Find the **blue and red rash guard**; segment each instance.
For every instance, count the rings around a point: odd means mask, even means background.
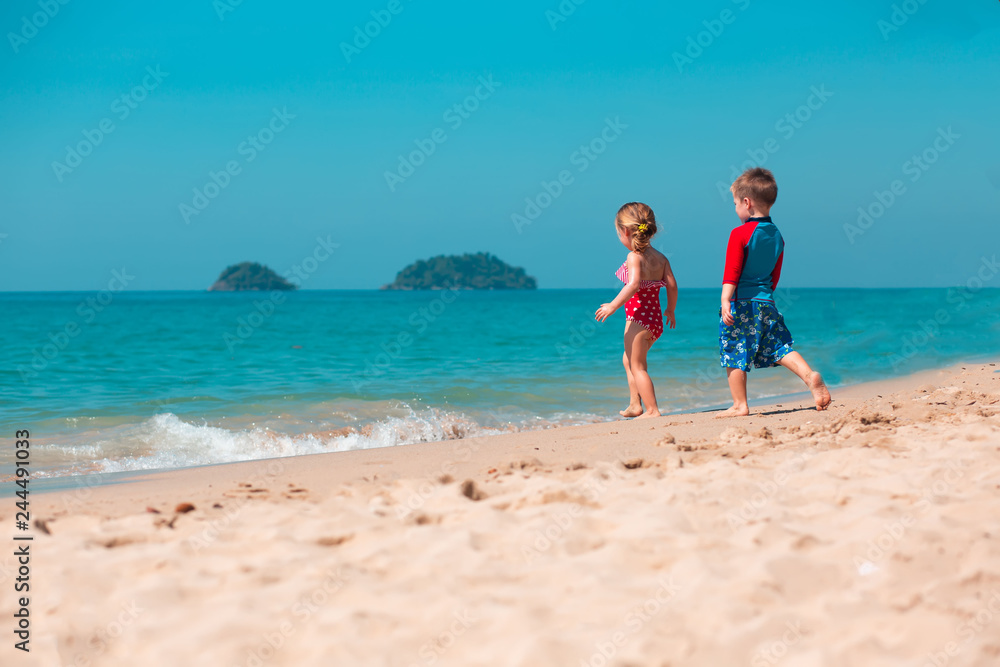
[[[723,284],[737,285],[733,300],[749,300],[773,302],[773,291],[778,283],[783,259],[784,241],[778,229],[769,216],[752,218],[732,231],[728,244]]]

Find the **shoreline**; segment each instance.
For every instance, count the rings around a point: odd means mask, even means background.
[[[1000,507],[995,500],[1000,471],[1000,372],[992,361],[835,390],[832,408],[818,413],[810,401],[783,399],[744,418],[714,419],[712,413],[693,413],[432,443],[209,466],[137,476],[125,483],[32,495],[32,664],[134,665],[221,664],[232,666],[325,664],[448,665],[685,665],[774,664],[774,655],[791,667],[823,667],[845,664],[913,664],[943,652],[975,667],[993,665],[1000,650]],[[18,564],[0,556],[0,578],[9,578]],[[0,615],[14,614],[12,596],[2,597]],[[0,520],[14,521],[12,503],[0,509]]]
[[[514,451],[531,454],[518,440],[531,439],[532,435],[543,434],[564,435],[567,440],[622,434],[618,427],[631,434],[644,429],[639,426],[623,426],[648,422],[647,428],[679,426],[678,421],[691,416],[687,424],[719,424],[753,426],[755,418],[773,414],[764,411],[787,404],[796,404],[795,411],[827,416],[844,407],[843,400],[856,400],[867,395],[897,391],[909,385],[931,382],[943,373],[953,373],[969,365],[990,366],[998,361],[963,362],[936,369],[929,369],[906,375],[831,388],[834,398],[830,409],[823,412],[815,411],[808,391],[762,398],[751,404],[751,414],[747,417],[715,420],[712,414],[725,409],[726,405],[665,414],[659,418],[638,421],[623,419],[587,424],[511,432],[465,438],[293,456],[217,463],[189,467],[42,478],[42,486],[58,483],[59,489],[33,488],[33,492],[44,495],[75,492],[81,489],[96,490],[105,487],[118,487],[148,482],[157,486],[168,486],[174,482],[187,486],[188,480],[176,478],[193,475],[192,485],[233,479],[251,472],[268,469],[292,470],[309,469],[313,463],[322,464],[329,456],[346,465],[338,466],[332,483],[344,483],[369,477],[367,470],[356,466],[391,465],[412,453],[409,448],[432,449],[434,458],[441,456],[451,449],[460,450],[457,457],[468,458],[464,451],[480,451],[485,443],[493,443],[494,447],[485,447],[489,451],[497,451],[505,444],[515,447]],[[382,453],[389,454],[406,449],[398,456],[387,456],[388,462],[371,461]],[[85,480],[90,477],[101,477],[94,484]]]
[[[567,430],[630,422],[625,419],[613,419],[606,421],[587,424],[537,429],[428,442],[420,442],[337,452],[330,452],[283,457],[214,463],[178,468],[93,473],[89,475],[63,475],[33,479],[33,493],[44,494],[71,492],[82,487],[95,488],[128,484],[162,476],[234,465],[241,466],[304,458],[348,455],[354,452],[391,450],[402,447],[422,447],[433,444],[466,442],[507,437],[515,433],[523,434]],[[853,395],[857,392],[864,392],[869,387],[894,386],[898,383],[915,382],[943,371],[959,369],[963,364],[987,364],[993,361],[993,357],[982,357],[977,360],[964,362],[933,369],[925,369],[911,374],[832,387],[835,403],[841,394]],[[786,402],[806,405],[812,400],[808,391],[768,396],[751,401],[753,409],[758,411]],[[660,419],[678,418],[690,415],[706,415],[726,409],[727,403],[702,408],[665,413]]]

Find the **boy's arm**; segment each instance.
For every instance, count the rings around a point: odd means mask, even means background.
[[[734,229],[731,233],[727,247],[723,283],[735,285],[739,283],[744,266],[745,260],[745,248],[748,241],[744,232],[744,225]]]
[[[733,325],[734,321],[731,304],[736,290],[736,285],[731,283],[727,283],[723,285],[721,297],[721,309],[723,322],[728,326]]]
[[[667,300],[667,307],[664,312],[664,317],[669,328],[673,329],[676,325],[674,312],[676,307],[678,296],[678,286],[668,259],[664,269],[663,279],[666,284]]]
[[[641,259],[638,253],[633,252],[628,255],[626,263],[628,271],[629,282],[625,284],[614,300],[610,303],[602,304],[595,314],[595,319],[601,322],[605,320],[631,298],[639,290],[641,283]]]
[[[731,303],[743,270],[745,259],[745,246],[746,242],[742,233],[743,227],[738,227],[731,232],[727,248],[721,303],[722,319],[727,326],[731,326],[734,322],[732,314]]]
[[[771,283],[772,290],[776,289],[780,277],[783,260],[783,250],[778,258],[774,269],[771,276],[772,280],[772,285]]]

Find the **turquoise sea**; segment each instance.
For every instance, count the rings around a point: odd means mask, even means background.
[[[617,293],[610,289],[518,292],[447,292],[307,291],[274,295],[265,293],[129,292],[109,293],[0,293],[5,326],[0,331],[0,428],[12,438],[15,429],[31,430],[35,473],[50,476],[155,469],[384,446],[615,419],[628,400],[621,360],[623,310],[602,326],[593,322],[593,311]],[[994,358],[1000,350],[1000,290],[955,288],[902,290],[780,289],[778,303],[803,355],[834,385],[858,383],[979,358]],[[718,289],[682,289],[677,313],[678,329],[666,332],[649,355],[661,411],[677,411],[722,406],[729,397],[717,353]],[[753,371],[749,391],[757,399],[802,391],[798,380],[782,368]],[[0,449],[0,465],[13,463],[13,447]]]

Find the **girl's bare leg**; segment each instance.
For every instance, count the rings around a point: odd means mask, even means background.
[[[619,412],[623,417],[630,418],[636,417],[643,413],[640,397],[630,366],[627,350],[623,355],[623,363],[627,377],[630,396],[630,402],[628,408]]]
[[[639,395],[647,410],[638,417],[656,417],[660,416],[656,400],[654,387],[651,379],[647,371],[647,353],[652,344],[649,331],[637,324],[630,322],[625,334],[625,345],[632,375]]]

